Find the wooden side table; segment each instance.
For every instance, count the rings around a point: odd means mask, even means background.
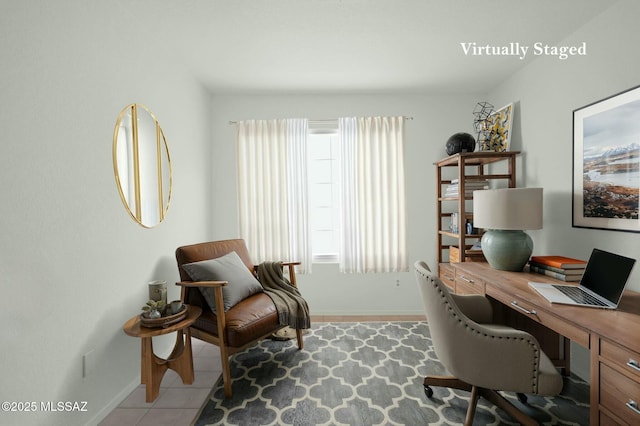
[[[157,398],[161,381],[167,369],[172,369],[178,373],[184,384],[192,384],[194,380],[193,362],[191,340],[191,334],[189,328],[201,314],[201,308],[187,305],[188,312],[186,318],[165,328],[148,328],[141,325],[139,315],[134,316],[125,323],[123,327],[124,332],[128,335],[141,338],[141,383],[146,385],[146,402],[151,402]],[[153,353],[152,337],[167,334],[172,332],[177,332],[176,342],[172,351],[168,358],[164,359],[157,356]]]

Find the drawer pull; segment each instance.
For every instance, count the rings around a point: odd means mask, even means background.
[[[475,280],[467,278],[463,275],[460,275],[460,278],[464,281],[468,283],[473,284]]]
[[[635,360],[630,358],[628,362],[625,364],[631,368],[637,371],[640,371],[640,366],[638,362],[638,361]]]
[[[519,305],[517,301],[510,302],[512,303],[510,304],[515,308],[530,315],[537,315],[537,312],[534,310],[528,310],[523,307]]]
[[[625,405],[635,413],[638,414],[640,414],[640,409],[638,409],[638,403],[633,400],[630,399]]]

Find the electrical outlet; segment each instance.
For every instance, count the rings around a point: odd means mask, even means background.
[[[398,278],[396,281],[396,287],[399,287],[400,285],[400,281]]]
[[[85,378],[92,374],[95,368],[95,350],[93,349],[83,355],[82,377]]]

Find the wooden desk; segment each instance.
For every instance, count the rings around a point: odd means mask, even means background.
[[[551,304],[527,285],[529,281],[546,282],[561,282],[542,275],[525,272],[510,272],[494,270],[487,263],[467,262],[448,264],[441,269],[441,279],[457,293],[471,293],[484,294],[510,309],[563,336],[589,349],[591,382],[590,389],[590,425],[640,425],[640,336],[640,293],[626,291],[617,310],[610,310]]]
[[[146,385],[146,402],[152,402],[157,398],[161,381],[168,368],[178,373],[184,384],[192,384],[194,380],[193,362],[191,344],[191,337],[189,328],[201,314],[201,307],[187,305],[188,311],[186,318],[165,328],[148,328],[141,325],[139,314],[134,316],[124,324],[123,329],[125,333],[131,336],[141,338],[141,383]],[[177,331],[176,342],[173,350],[167,359],[163,359],[155,355],[153,351],[152,337],[166,334]]]

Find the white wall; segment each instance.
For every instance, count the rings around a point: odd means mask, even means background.
[[[472,94],[448,96],[391,95],[350,95],[248,96],[214,95],[212,108],[213,150],[215,159],[214,180],[213,234],[215,238],[231,238],[238,236],[236,194],[235,143],[235,127],[228,121],[297,117],[316,119],[336,118],[342,116],[403,115],[415,118],[406,122],[405,171],[406,175],[408,222],[408,243],[410,266],[417,260],[425,260],[434,267],[436,262],[436,243],[435,170],[433,163],[446,155],[444,145],[449,136],[460,131],[472,132],[472,111],[481,96]],[[419,314],[423,312],[413,273],[357,274],[340,274],[336,265],[313,265],[313,274],[299,276],[299,284],[313,314]]]
[[[640,259],[640,234],[634,233],[572,228],[572,111],[581,107],[640,84],[638,71],[640,64],[637,47],[640,43],[640,33],[637,28],[637,18],[640,14],[640,3],[629,0],[620,2],[586,25],[562,43],[568,46],[587,42],[588,54],[584,57],[576,57],[563,61],[554,58],[540,57],[490,93],[489,99],[497,105],[516,102],[514,149],[523,151],[519,176],[519,186],[540,186],[544,188],[544,230],[531,232],[535,244],[534,252],[538,254],[560,254],[587,259],[591,251],[595,247]],[[572,367],[581,377],[588,377],[588,352],[572,344]],[[640,268],[637,264],[629,281],[629,288],[640,292]]]
[[[618,3],[568,38],[561,44],[574,45],[587,42],[588,54],[583,57],[575,57],[562,61],[552,57],[540,57],[490,93],[489,99],[497,105],[516,102],[514,149],[522,150],[519,186],[544,186],[544,229],[533,233],[536,254],[557,253],[587,259],[594,246],[640,259],[640,234],[634,233],[572,228],[572,111],[576,109],[640,84],[639,74],[640,58],[637,54],[637,47],[640,43],[640,33],[637,29],[636,19],[640,14],[640,3],[626,0]],[[640,292],[640,267],[636,267],[631,275],[629,287]]]
[[[2,349],[0,401],[88,401],[87,413],[0,413],[0,425],[77,425],[94,423],[139,384],[140,364],[140,341],[123,333],[122,324],[137,313],[147,299],[147,281],[165,278],[170,284],[178,279],[173,252],[178,245],[208,239],[210,199],[209,190],[210,97],[186,71],[153,42],[154,36],[131,14],[111,2],[20,2],[3,0],[0,5],[0,49],[3,59],[0,68],[0,136],[1,140],[0,171],[2,201],[0,205],[0,279],[2,295],[0,305],[0,345]],[[166,221],[150,231],[135,224],[125,211],[115,186],[112,162],[112,139],[115,123],[121,109],[131,102],[143,102],[156,114],[165,132],[172,160],[174,181],[173,196]],[[82,355],[94,349],[95,370],[86,379],[82,379]],[[166,354],[172,341],[165,339],[156,341],[157,352]],[[169,298],[179,298],[179,290],[170,285]]]

